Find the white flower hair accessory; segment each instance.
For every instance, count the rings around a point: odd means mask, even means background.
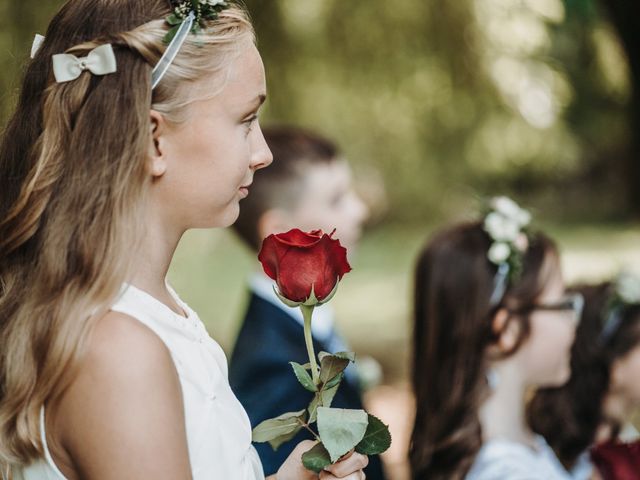
[[[613,293],[611,298],[607,305],[603,327],[600,336],[600,342],[604,344],[608,342],[615,334],[618,330],[623,320],[623,310],[627,307],[634,305],[640,305],[640,276],[628,271],[623,271],[618,276],[613,287]]]
[[[492,199],[489,203],[489,209],[483,220],[483,228],[493,241],[487,253],[488,260],[498,267],[494,282],[494,288],[489,304],[494,307],[500,303],[511,280],[521,274],[522,266],[522,257],[528,248],[529,242],[526,231],[531,221],[531,214],[508,197],[501,196]]]
[[[213,20],[217,19],[220,12],[230,6],[229,1],[223,0],[182,0],[175,2],[170,0],[171,5],[174,7],[173,12],[166,19],[167,24],[171,27],[163,40],[168,46],[158,62],[152,71],[152,90],[156,88],[170,67],[186,39],[189,33],[198,34],[206,25],[206,20]]]

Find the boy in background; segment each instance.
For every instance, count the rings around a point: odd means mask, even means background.
[[[239,218],[234,225],[235,232],[257,254],[266,235],[296,228],[306,231],[321,229],[328,233],[336,229],[335,235],[352,255],[361,235],[361,229],[369,214],[367,207],[353,189],[349,165],[332,142],[312,132],[297,128],[264,128],[263,133],[274,158],[271,168],[257,172],[248,197],[242,201]],[[297,411],[307,407],[314,396],[298,383],[288,362],[295,361],[304,365],[308,360],[303,333],[303,320],[300,310],[286,307],[273,292],[273,281],[260,271],[254,274],[249,283],[250,299],[230,362],[229,381],[235,393],[249,415],[253,428],[262,421],[289,411]],[[329,303],[315,309],[312,330],[315,351],[335,352],[349,350],[334,327],[334,312]],[[304,430],[274,451],[268,443],[256,444],[266,475],[273,474],[299,441],[312,436]],[[332,407],[358,409],[363,408],[358,374],[351,364],[332,403]],[[384,478],[379,457],[371,457],[365,472],[368,480],[380,480]]]

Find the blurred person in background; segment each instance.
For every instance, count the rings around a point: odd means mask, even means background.
[[[543,389],[537,392],[529,408],[530,423],[535,431],[544,436],[564,466],[571,471],[574,479],[581,480],[601,478],[593,464],[602,465],[605,478],[629,479],[640,478],[640,452],[637,447],[629,448],[619,442],[637,440],[638,433],[630,422],[640,405],[640,279],[625,274],[616,281],[574,288],[585,297],[585,306],[571,354],[571,378],[563,387]]]
[[[321,229],[326,232],[333,231],[352,258],[370,211],[353,188],[350,166],[333,142],[311,131],[294,127],[264,128],[265,139],[274,156],[271,168],[255,175],[250,196],[243,201],[241,213],[233,228],[250,249],[257,254],[264,238],[271,234],[283,232],[296,228],[306,231]],[[273,282],[261,271],[251,276],[249,284],[249,301],[230,362],[229,378],[231,386],[248,413],[253,426],[287,411],[297,411],[307,407],[314,395],[300,386],[288,362],[295,361],[304,364],[309,360],[303,337],[303,320],[300,310],[286,307],[273,292]],[[315,351],[336,352],[349,349],[335,327],[335,313],[329,303],[315,309],[312,330]],[[345,378],[332,403],[333,407],[362,409],[360,378],[354,364],[347,368]],[[304,430],[274,451],[268,443],[255,444],[267,474],[274,472],[299,441],[312,437]],[[369,480],[384,479],[380,457],[371,457],[365,472]]]
[[[553,241],[542,233],[529,233],[526,229],[531,216],[509,199],[502,197],[492,201],[490,212],[482,222],[462,223],[439,232],[429,241],[418,258],[415,273],[413,383],[416,399],[416,413],[410,453],[412,475],[415,480],[522,480],[564,480],[569,478],[564,469],[542,437],[535,435],[527,425],[525,411],[526,397],[530,388],[563,384],[569,377],[569,353],[579,316],[580,298],[566,296],[558,251]]]

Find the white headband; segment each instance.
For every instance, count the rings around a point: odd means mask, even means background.
[[[74,80],[84,71],[88,70],[95,75],[104,75],[116,72],[117,68],[115,56],[111,44],[105,44],[91,51],[87,57],[78,58],[70,54],[63,54],[53,55],[54,75],[58,83]],[[168,70],[192,29],[195,18],[195,14],[192,10],[182,23],[160,59],[152,71],[152,89],[155,89]],[[35,58],[45,39],[44,35],[36,34],[34,38],[31,50],[31,59]]]

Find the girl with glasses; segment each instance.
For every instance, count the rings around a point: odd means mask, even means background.
[[[484,221],[457,225],[435,234],[419,255],[415,272],[413,382],[416,399],[416,412],[410,456],[413,478],[417,480],[514,480],[518,479],[561,480],[569,477],[543,438],[532,432],[526,423],[525,406],[529,390],[539,387],[561,385],[569,378],[569,354],[579,313],[579,297],[566,297],[558,252],[553,241],[541,233],[528,231],[529,215],[507,199],[495,199]]]
[[[561,387],[543,389],[536,394],[529,409],[530,422],[535,431],[544,436],[566,468],[571,470],[576,480],[599,478],[601,474],[607,479],[640,478],[640,448],[621,443],[621,440],[637,439],[638,435],[629,421],[640,406],[640,296],[640,280],[626,275],[617,281],[577,287],[575,291],[584,294],[585,307],[572,349],[571,360],[572,375],[567,384]],[[594,468],[594,462],[602,468],[600,472]]]

